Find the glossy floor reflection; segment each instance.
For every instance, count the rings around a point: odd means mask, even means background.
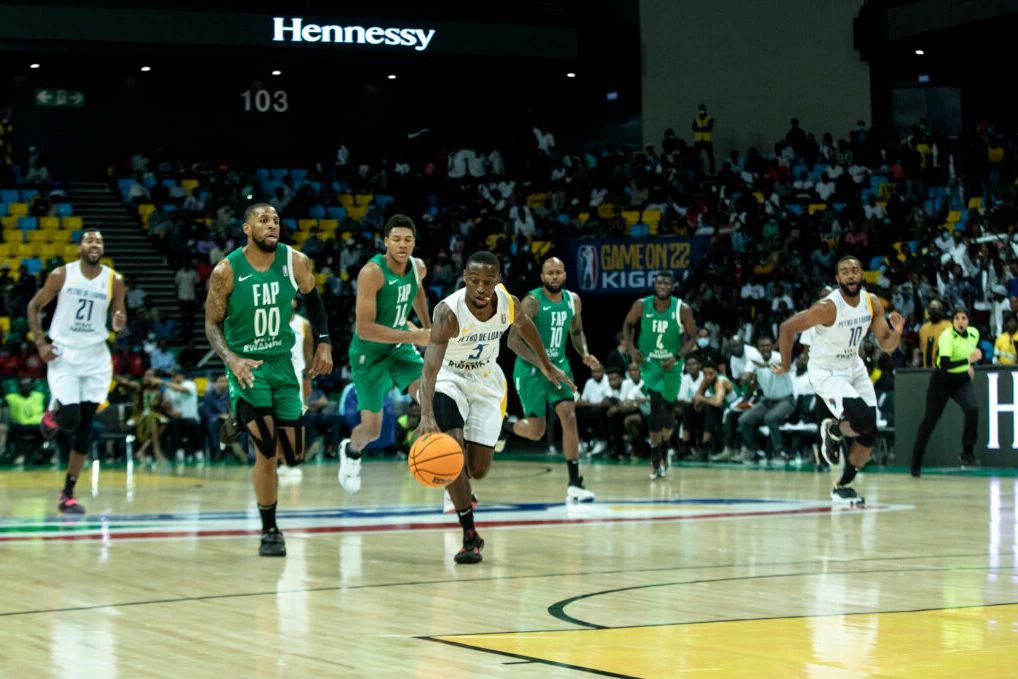
[[[280,486],[281,525],[287,532],[288,558],[267,561],[256,556],[258,525],[248,470],[234,467],[101,470],[79,483],[79,496],[90,512],[80,520],[56,516],[55,505],[63,475],[52,471],[0,472],[0,617],[1,677],[449,677],[678,677],[907,677],[1012,676],[1018,654],[1017,479],[930,477],[917,481],[902,475],[866,475],[856,485],[871,505],[864,511],[829,511],[827,476],[750,470],[675,469],[666,480],[650,483],[643,467],[589,466],[583,472],[599,500],[594,506],[563,506],[565,469],[559,464],[496,461],[491,475],[476,487],[482,503],[477,523],[487,542],[482,565],[458,568],[451,560],[460,540],[452,518],[441,514],[441,493],[418,485],[399,463],[368,463],[361,494],[347,497],[335,482],[335,466],[307,467],[302,481]]]

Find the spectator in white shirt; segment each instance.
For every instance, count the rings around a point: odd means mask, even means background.
[[[868,198],[868,204],[864,208],[864,212],[866,219],[871,219],[882,220],[885,216],[885,214],[883,206],[877,204],[875,196],[871,194]]]
[[[792,299],[785,291],[784,285],[779,283],[775,285],[774,297],[772,298],[771,311],[778,311],[780,303],[783,302],[786,304],[786,309],[790,310],[794,308],[794,303]]]
[[[854,163],[847,169],[853,181],[858,185],[860,185],[867,181],[870,171],[865,167],[860,164]]]
[[[487,172],[488,160],[484,155],[478,154],[470,150],[467,160],[469,175],[474,178],[481,178],[485,176]]]
[[[505,166],[503,158],[497,149],[493,149],[488,156],[488,162],[490,167],[490,171],[493,176],[505,176]]]
[[[741,297],[744,299],[749,299],[760,300],[764,299],[766,295],[765,288],[758,282],[754,280],[750,280],[741,288]]]
[[[136,179],[135,183],[129,187],[128,198],[134,202],[139,202],[143,200],[148,200],[150,197],[150,193],[147,187],[142,182],[140,179]]]
[[[182,339],[185,343],[192,338],[195,314],[197,310],[197,284],[198,278],[194,262],[189,260],[184,263],[183,268],[177,271],[175,275],[175,284],[177,288],[177,297],[180,313]]]
[[[533,130],[537,143],[539,149],[550,156],[552,150],[555,146],[555,139],[553,134],[547,131],[546,125],[542,124],[539,128],[535,127]]]
[[[529,238],[533,236],[536,232],[536,225],[530,208],[524,205],[514,205],[509,212],[509,217],[513,222],[513,230],[514,234],[521,234]]]
[[[469,156],[474,153],[466,149],[459,149],[450,155],[448,159],[448,167],[447,174],[449,178],[456,179],[463,178],[467,173],[467,164]]]
[[[815,185],[809,178],[807,171],[800,171],[800,177],[793,184],[793,192],[797,198],[808,199],[812,196]]]
[[[591,369],[592,376],[587,380],[575,405],[576,418],[581,434],[586,434],[587,441],[581,447],[586,446],[585,452],[592,455],[600,454],[606,449],[611,438],[611,432],[607,411],[613,405],[608,395],[613,391],[609,380],[602,365],[598,364]]]
[[[603,189],[593,188],[590,195],[589,207],[594,208],[599,207],[603,202],[609,190],[601,188]]]
[[[176,452],[177,461],[182,463],[189,452],[199,461],[204,459],[196,383],[186,379],[183,371],[175,370],[171,380],[164,381],[165,388],[164,401],[168,406],[170,421],[168,427]],[[188,451],[184,446],[184,438],[188,443]]]
[[[828,170],[828,174],[823,177],[820,183],[817,184],[815,188],[817,194],[821,201],[826,203],[836,190],[836,185],[830,176]]]

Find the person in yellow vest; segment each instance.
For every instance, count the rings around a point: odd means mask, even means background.
[[[995,339],[994,350],[993,363],[1001,365],[1018,365],[1018,350],[1016,350],[1016,339],[1018,339],[1018,318],[1013,314],[1008,314],[1005,318],[1005,330]]]
[[[692,129],[694,133],[694,146],[698,160],[702,151],[706,152],[709,163],[709,175],[715,175],[715,161],[713,149],[713,134],[714,122],[712,116],[708,115],[704,104],[700,104],[699,108],[698,115],[694,120],[692,125]]]
[[[39,425],[46,408],[46,404],[42,393],[34,389],[33,380],[29,377],[21,377],[18,392],[7,394],[6,399],[10,414],[10,433],[11,439],[18,447],[18,457],[14,463],[18,464],[25,461],[26,451],[40,448],[42,437],[39,430]],[[28,460],[29,464],[34,461]]]

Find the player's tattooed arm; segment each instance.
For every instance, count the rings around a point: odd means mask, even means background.
[[[560,390],[562,382],[570,387],[574,392],[578,391],[577,387],[561,369],[551,363],[548,357],[538,331],[531,317],[525,312],[514,315],[513,325],[519,332],[523,340],[536,354],[539,361],[538,367],[547,378]],[[516,296],[511,296],[512,303],[517,307],[522,306]]]
[[[697,331],[693,315],[692,308],[685,304],[680,302],[680,319],[683,331],[686,338],[685,343],[678,353],[677,358],[682,358],[692,352],[696,349]]]
[[[39,354],[43,361],[48,363],[57,357],[51,344],[47,342],[42,328],[41,311],[47,305],[58,295],[63,286],[66,276],[66,269],[60,265],[47,278],[45,284],[33,297],[27,305],[27,318],[34,342],[38,348]]]
[[[536,352],[525,342],[515,324],[510,327],[507,343],[508,347],[522,359],[526,362],[538,368],[542,366],[541,360]],[[528,294],[524,298],[519,306],[524,314],[532,319],[536,317],[539,312],[540,308],[539,302],[534,295]]]
[[[125,286],[123,277],[119,274],[114,274],[113,284],[112,317],[112,330],[116,333],[122,331],[126,324]]]
[[[459,324],[454,312],[444,302],[438,304],[435,309],[430,341],[425,352],[423,369],[419,387],[419,400],[421,411],[421,422],[414,434],[419,436],[440,431],[435,419],[433,407],[437,376],[445,357],[449,340],[459,335]]]
[[[624,346],[631,360],[639,365],[644,361],[643,355],[634,345],[635,330],[641,319],[644,309],[644,301],[640,299],[634,302],[624,322],[623,331],[623,338]]]
[[[806,310],[793,315],[780,326],[778,343],[781,357],[781,364],[772,365],[772,371],[778,374],[783,374],[791,371],[792,353],[796,336],[812,327],[819,325],[830,326],[835,322],[837,313],[834,303],[827,300],[821,300]]]
[[[232,267],[227,259],[223,259],[216,265],[210,277],[210,287],[205,306],[205,332],[211,347],[225,364],[229,365],[236,357],[227,345],[223,325],[226,315],[228,298],[233,289],[233,276]]]
[[[578,295],[566,292],[571,295],[574,303],[574,312],[569,331],[572,344],[577,353],[578,353],[587,367],[593,368],[599,365],[598,359],[591,354],[589,352],[582,321],[582,303]]]
[[[417,271],[418,289],[413,304],[413,308],[421,322],[422,329],[431,329],[431,318],[428,309],[427,297],[424,290],[422,283],[427,274],[427,267],[423,260],[418,258],[412,258]]]

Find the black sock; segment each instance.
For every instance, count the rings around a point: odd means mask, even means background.
[[[652,448],[652,455],[655,461],[660,462],[664,460],[665,456],[665,443],[660,443]]]
[[[504,439],[514,434],[514,423],[507,419],[503,421],[501,429],[501,434],[500,438]]]
[[[78,478],[77,476],[72,476],[68,473],[65,479],[65,485],[63,491],[64,495],[68,497],[73,497],[74,488]]]
[[[849,485],[855,477],[858,469],[846,460],[844,470],[842,476],[837,485],[837,487],[843,487]]]
[[[353,460],[360,459],[362,455],[362,450],[356,450],[352,449],[353,443],[352,441],[346,446],[346,457]]]
[[[258,505],[258,509],[260,513],[263,527],[263,532],[269,532],[274,530],[278,530],[275,519],[276,503],[268,506]]]
[[[465,534],[470,531],[475,531],[473,511],[472,507],[469,507],[465,510],[457,512],[459,521],[463,529]]]
[[[569,478],[569,486],[579,486],[580,483],[579,478],[579,459],[575,460],[566,460],[566,462]]]

